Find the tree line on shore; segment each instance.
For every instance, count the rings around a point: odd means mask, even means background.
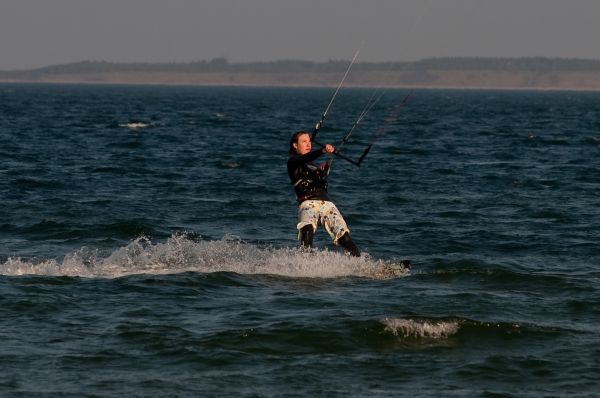
[[[161,63],[123,63],[100,61],[87,61],[56,65],[33,69],[0,72],[0,77],[9,78],[39,78],[45,76],[69,74],[74,75],[96,73],[141,72],[180,73],[271,73],[341,73],[348,67],[349,60],[331,60],[324,62],[317,62],[297,60],[284,60],[256,62],[231,63],[226,58],[220,57],[206,61]],[[378,71],[397,72],[455,71],[483,70],[496,71],[525,71],[541,73],[570,72],[600,72],[600,60],[565,58],[528,57],[524,58],[489,58],[467,57],[447,57],[445,58],[431,58],[408,62],[357,62],[352,69],[356,72],[374,72]]]

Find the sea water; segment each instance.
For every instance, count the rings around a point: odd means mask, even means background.
[[[368,144],[376,142],[360,168],[338,158],[332,163],[329,192],[345,217],[363,256],[356,259],[343,254],[320,228],[313,253],[296,249],[297,206],[285,168],[290,135],[301,128],[311,131],[333,94],[333,88],[272,88],[6,84],[0,86],[0,394],[4,396],[446,396],[598,396],[600,392],[600,93],[580,92],[388,90],[352,134],[342,153],[356,160]],[[373,95],[374,90],[344,88],[336,99],[319,134],[318,140],[338,145]],[[410,272],[397,267],[402,259],[413,260]]]

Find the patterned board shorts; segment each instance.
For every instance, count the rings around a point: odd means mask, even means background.
[[[329,201],[317,200],[306,200],[300,204],[298,212],[298,220],[297,229],[300,231],[305,225],[312,225],[315,232],[319,223],[323,226],[331,237],[334,244],[337,244],[338,239],[344,235],[349,230],[344,219],[334,203]],[[300,232],[298,238],[300,241]]]

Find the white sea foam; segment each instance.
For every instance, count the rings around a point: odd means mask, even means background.
[[[221,164],[223,167],[228,168],[239,168],[241,165],[241,163],[232,161],[222,161]]]
[[[424,320],[416,319],[394,318],[386,318],[381,321],[385,326],[386,331],[398,336],[405,338],[423,338],[440,339],[447,338],[457,333],[460,328],[460,321],[456,320],[452,320],[448,321],[444,320]]]
[[[0,265],[0,275],[39,275],[101,277],[117,277],[134,274],[167,274],[191,271],[198,272],[234,272],[242,274],[272,274],[293,277],[304,277],[331,278],[347,276],[354,276],[383,279],[405,276],[409,272],[399,264],[391,261],[375,260],[366,255],[358,258],[348,256],[342,253],[327,251],[303,252],[295,248],[287,248],[259,247],[229,236],[217,241],[192,240],[184,235],[173,235],[163,243],[154,243],[143,237],[136,239],[125,246],[103,256],[98,250],[83,248],[67,255],[61,260],[25,260],[18,258],[10,258]]]
[[[120,127],[126,127],[133,130],[141,129],[149,127],[152,124],[140,122],[132,122],[130,123],[119,124]]]

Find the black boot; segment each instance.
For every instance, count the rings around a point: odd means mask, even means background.
[[[306,248],[312,248],[313,243],[314,231],[313,226],[311,225],[307,225],[300,229],[300,239],[301,247]]]
[[[353,256],[358,257],[360,256],[360,251],[351,238],[348,232],[338,239],[338,243],[343,246],[348,253]]]

